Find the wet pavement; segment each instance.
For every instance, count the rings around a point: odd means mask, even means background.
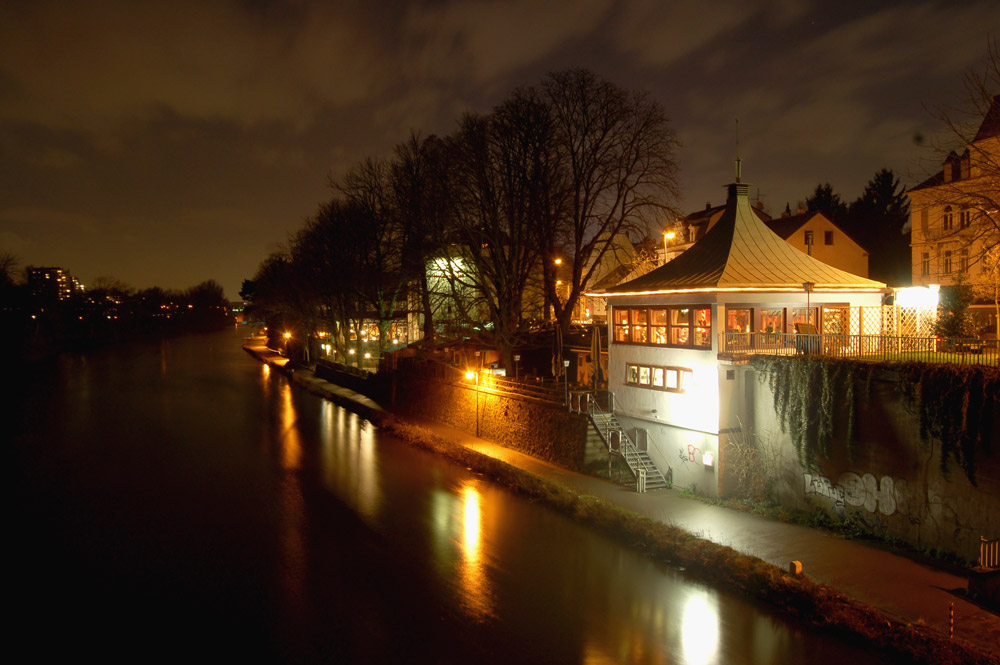
[[[845,595],[906,621],[925,624],[947,635],[949,629],[950,607],[954,603],[954,637],[1000,655],[1000,616],[966,598],[967,578],[858,541],[847,540],[815,529],[786,523],[685,498],[677,490],[665,489],[640,494],[609,481],[573,472],[469,434],[463,430],[428,420],[415,422],[436,435],[570,488],[578,493],[593,496],[633,512],[682,528],[690,533],[786,569],[791,561],[801,561],[806,577],[834,588]],[[385,411],[365,396],[314,377],[311,372],[298,370],[294,379],[307,388],[345,404],[352,403],[364,410]],[[283,364],[285,359],[252,342],[246,348],[262,359]]]

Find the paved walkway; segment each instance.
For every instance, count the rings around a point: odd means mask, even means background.
[[[626,509],[681,528],[696,535],[774,564],[786,570],[792,560],[802,561],[804,574],[813,580],[831,586],[847,596],[910,622],[921,621],[947,635],[949,627],[949,604],[954,603],[955,636],[1000,656],[1000,616],[968,600],[960,593],[968,585],[965,577],[931,567],[869,545],[833,536],[821,531],[732,510],[681,497],[676,490],[664,489],[640,494],[605,480],[573,472],[474,436],[462,430],[431,421],[417,421],[419,425],[441,437],[563,485],[582,494],[592,495]],[[357,399],[364,407],[382,410],[368,398],[313,377],[310,372],[301,372],[297,380],[316,384],[317,389],[330,391],[342,399]]]

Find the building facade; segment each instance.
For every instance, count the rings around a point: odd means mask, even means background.
[[[718,483],[728,437],[739,432],[753,410],[747,402],[754,378],[746,365],[725,353],[726,345],[755,333],[791,333],[803,325],[832,336],[858,334],[851,308],[880,305],[885,284],[836,269],[793,247],[767,227],[749,204],[747,185],[738,182],[730,186],[726,208],[710,230],[683,254],[647,274],[605,291],[609,310],[609,348],[608,383],[619,420],[627,425],[661,471],[671,470],[674,483],[712,497],[723,493]]]
[[[943,161],[942,170],[910,190],[908,194],[911,204],[911,260],[913,286],[936,284],[946,286],[965,282],[977,287],[981,295],[999,280],[997,247],[1000,242],[1000,217],[996,208],[1000,197],[1000,95],[993,98],[992,104],[973,139],[962,152],[951,151]]]

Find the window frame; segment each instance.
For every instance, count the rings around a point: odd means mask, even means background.
[[[708,351],[712,351],[712,308],[710,304],[686,304],[642,307],[624,306],[614,308],[612,342],[616,344],[623,344]],[[686,311],[688,321],[684,324],[671,323],[676,319],[672,313]],[[707,326],[699,325],[699,314],[703,311],[707,312]],[[674,339],[686,339],[686,342],[673,342]],[[706,343],[698,343],[703,339]]]
[[[625,362],[625,386],[676,394],[683,394],[687,392],[689,384],[693,377],[693,369],[685,367],[635,362]],[[663,379],[663,386],[655,385],[655,378],[657,374],[658,369]],[[675,386],[669,387],[671,374],[674,376]],[[644,375],[647,379],[644,383],[642,379]]]

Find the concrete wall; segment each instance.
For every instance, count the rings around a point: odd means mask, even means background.
[[[403,412],[441,422],[463,429],[471,434],[477,434],[477,415],[479,436],[572,470],[582,470],[585,465],[588,421],[585,416],[569,412],[565,407],[546,404],[529,399],[500,395],[471,385],[416,378],[409,382],[402,373],[396,388],[395,408]]]
[[[900,539],[916,547],[943,550],[973,561],[978,557],[980,536],[996,539],[1000,534],[1000,448],[989,457],[980,452],[977,458],[977,486],[970,483],[962,469],[952,461],[947,472],[941,470],[939,441],[920,439],[918,416],[906,409],[893,376],[888,373],[873,381],[869,400],[858,397],[859,446],[850,460],[843,440],[834,440],[830,459],[820,459],[812,469],[801,465],[789,436],[782,432],[777,422],[772,395],[767,385],[758,381],[748,366],[744,371],[752,376],[745,383],[754,433],[777,453],[777,465],[773,472],[776,498],[782,506],[803,510],[822,510],[837,518],[860,520],[876,533]]]

